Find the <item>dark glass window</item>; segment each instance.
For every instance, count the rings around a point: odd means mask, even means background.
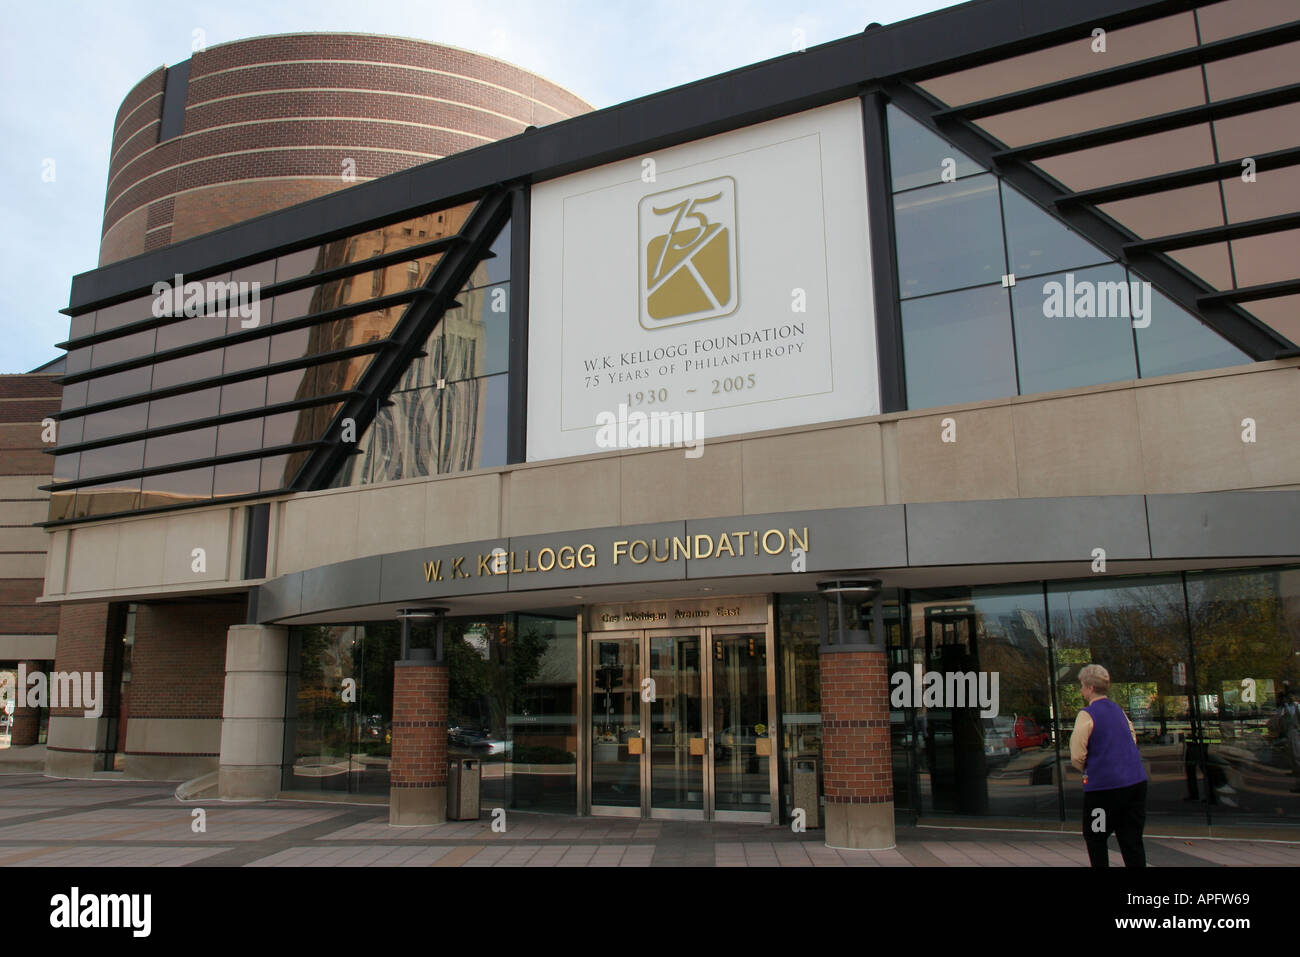
[[[1063,223],[1053,218],[1004,182],[1002,186],[1003,209],[1010,269],[1017,277],[1037,275],[1062,269],[1091,265],[1107,261],[1111,258],[1084,240]]]
[[[217,497],[250,494],[259,491],[260,479],[262,464],[260,459],[250,459],[237,462],[225,463],[215,467],[213,494]]]
[[[70,350],[66,355],[65,372],[70,375],[88,370],[90,368],[91,348],[82,348]]]
[[[152,388],[160,389],[219,376],[222,371],[222,350],[218,349],[165,362],[155,364],[153,374]]]
[[[1070,189],[1077,191],[1169,173],[1197,166],[1212,164],[1215,160],[1208,123],[1176,129],[1037,160],[1035,164]]]
[[[146,468],[194,461],[210,457],[215,454],[216,437],[217,430],[215,426],[201,429],[153,437],[147,440],[144,464]]]
[[[149,427],[155,428],[189,422],[218,414],[220,390],[216,387],[150,402]]]
[[[1300,261],[1300,230],[1287,231],[1231,240],[1231,245],[1237,285],[1243,287],[1297,278],[1297,265]]]
[[[1152,287],[1151,321],[1149,327],[1134,329],[1141,375],[1147,377],[1248,364],[1252,359]]]
[[[924,127],[917,121],[893,105],[888,105],[887,114],[892,190],[897,191],[944,182],[945,172],[948,180],[983,172],[984,168]]]
[[[75,502],[72,518],[85,518],[133,510],[139,508],[140,486],[140,479],[136,478],[105,485],[86,486],[76,490]]]
[[[457,298],[462,307],[447,311],[439,324],[442,339],[441,354],[444,358],[442,376],[451,381],[507,371],[509,363],[509,283],[479,289],[462,291]]]
[[[1226,242],[1171,251],[1167,254],[1175,261],[1206,282],[1214,289],[1225,290],[1233,287],[1231,266]]]
[[[155,330],[150,330],[96,343],[91,350],[91,367],[96,369],[115,363],[150,355],[154,352]]]
[[[133,405],[96,413],[84,417],[84,428],[83,441],[90,441],[138,432],[146,428],[149,412],[149,402]]]
[[[242,371],[263,366],[268,362],[269,339],[264,337],[245,342],[227,346],[224,350],[224,372]]]
[[[1132,231],[1140,238],[1150,238],[1221,225],[1223,221],[1222,204],[1217,183],[1204,183],[1099,205],[1098,209]]]
[[[996,285],[902,302],[905,367],[909,408],[917,409],[1015,395],[1017,391],[1013,358],[1012,327],[1007,290]]]
[[[103,332],[135,322],[153,318],[153,304],[155,298],[152,294],[100,309],[95,316],[95,332]]]
[[[216,454],[222,455],[258,449],[262,447],[263,418],[255,418],[234,422],[224,423],[218,427]]]
[[[393,405],[381,407],[369,431],[370,449],[373,461],[372,481],[377,483],[437,474],[439,439],[442,429],[442,407],[445,390],[429,388],[392,394]]]
[[[294,475],[287,473],[291,455],[280,455],[261,459],[261,474],[260,481],[261,491],[272,491],[288,487]]]
[[[1196,10],[1202,43],[1207,43],[1293,21],[1298,15],[1293,0],[1225,0]]]
[[[263,407],[266,400],[266,387],[267,379],[263,377],[228,384],[221,386],[220,413],[226,413]]]
[[[88,380],[88,404],[92,404],[126,397],[148,392],[150,388],[152,368],[148,366],[142,367]]]
[[[987,174],[897,194],[894,198],[898,265],[901,295],[908,298],[932,292],[1000,281],[1006,271],[1002,240],[1002,226],[997,179]]]
[[[511,277],[510,271],[511,261],[511,225],[508,221],[490,248],[492,255],[481,262],[474,272],[472,281],[474,286],[482,286],[509,281]]]
[[[1229,222],[1235,223],[1293,212],[1300,210],[1300,167],[1293,166],[1256,173],[1255,182],[1245,182],[1239,175],[1223,181],[1224,198]]]
[[[1300,40],[1205,64],[1206,81],[1211,99],[1215,101],[1300,82]]]
[[[1245,309],[1288,338],[1293,343],[1300,344],[1300,294],[1283,297],[1253,301],[1242,304]]]
[[[80,478],[92,478],[136,470],[142,467],[145,444],[142,440],[83,451],[81,455],[81,463]]]
[[[91,312],[70,318],[70,327],[69,340],[75,340],[92,334],[94,330],[97,313]]]
[[[141,508],[161,507],[190,504],[212,498],[213,476],[213,467],[208,467],[144,477],[142,481]]]
[[[1294,131],[1300,127],[1300,103],[1292,103],[1250,113],[1216,119],[1214,125],[1217,145],[1221,159],[1226,160],[1237,159],[1294,146],[1295,142]]]
[[[1134,289],[1128,285],[1125,270],[1116,264],[1069,273],[1055,274],[1018,283],[1011,291],[1021,394],[1031,394],[1137,378],[1131,325],[1140,310],[1149,313],[1148,287],[1139,287],[1136,300],[1129,298]]]
[[[442,451],[439,472],[455,472],[506,465],[506,418],[508,391],[508,375],[497,375],[451,383],[445,391]]]

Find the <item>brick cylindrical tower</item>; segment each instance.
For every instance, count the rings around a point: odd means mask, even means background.
[[[186,62],[148,74],[125,98],[115,119],[100,255],[102,265],[362,182],[592,110],[590,104],[546,79],[491,57],[415,39],[359,34],[290,34],[240,40],[197,52]]]

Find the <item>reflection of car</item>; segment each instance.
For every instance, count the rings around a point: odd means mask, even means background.
[[[383,716],[379,714],[374,714],[366,716],[362,716],[359,722],[360,733],[363,739],[380,739],[384,737],[385,724]]]
[[[488,729],[482,728],[457,727],[449,728],[449,741],[451,745],[464,749],[481,756],[489,756],[509,754],[513,751],[513,743],[502,739],[492,737]]]
[[[1048,747],[1050,743],[1050,735],[1048,731],[1037,724],[1032,718],[1020,716],[1015,719],[1014,728],[1014,743],[1017,748],[1023,750],[1034,747]]]
[[[1014,733],[1014,727],[1010,719],[1002,718],[988,718],[983,720],[984,734],[984,749],[985,757],[994,761],[1009,759],[1013,753],[1017,750]]]

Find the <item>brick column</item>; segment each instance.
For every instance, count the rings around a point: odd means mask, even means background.
[[[26,689],[19,687],[15,695],[15,707],[11,732],[11,747],[37,745],[39,734],[39,709],[24,707],[20,702],[26,701]],[[44,662],[29,660],[18,663],[24,668],[27,675],[44,671]]]
[[[426,659],[395,661],[391,759],[390,770],[390,825],[428,825],[445,823],[446,817],[448,674],[446,665]]]
[[[886,654],[876,646],[845,645],[821,647],[820,666],[826,820],[826,845],[850,849],[883,849],[895,846],[893,790],[889,717],[889,692]]]

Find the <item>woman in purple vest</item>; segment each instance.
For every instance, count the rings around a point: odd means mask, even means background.
[[[1107,843],[1110,832],[1115,832],[1125,866],[1145,867],[1146,860],[1142,837],[1145,821],[1147,778],[1138,750],[1133,726],[1121,708],[1107,697],[1111,678],[1106,669],[1096,664],[1089,664],[1080,670],[1079,679],[1086,706],[1078,714],[1070,743],[1072,765],[1084,773],[1083,835],[1092,867],[1109,867]]]

